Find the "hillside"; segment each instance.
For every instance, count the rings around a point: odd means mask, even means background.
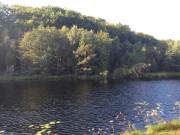
[[[4,74],[14,73],[19,74],[48,74],[55,75],[66,74],[89,75],[100,75],[104,76],[111,75],[113,78],[118,79],[126,77],[131,78],[139,77],[143,73],[147,71],[155,72],[158,71],[168,71],[175,72],[180,70],[179,56],[179,41],[174,41],[170,40],[166,41],[160,41],[152,36],[141,33],[137,33],[131,30],[128,25],[116,24],[111,24],[103,19],[86,16],[71,10],[67,10],[57,7],[48,7],[38,8],[18,6],[7,7],[3,5],[0,9],[0,54],[0,72]]]

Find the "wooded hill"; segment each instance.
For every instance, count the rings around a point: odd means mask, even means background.
[[[133,76],[145,71],[147,69],[152,72],[159,71],[180,71],[180,41],[175,41],[171,40],[163,41],[158,40],[152,36],[141,33],[137,33],[131,30],[128,25],[116,24],[111,24],[103,19],[86,16],[71,10],[67,10],[57,7],[48,7],[38,8],[18,6],[0,6],[0,72],[3,74],[13,73],[20,74],[50,74],[55,75],[66,74],[89,75],[105,75],[112,74],[117,78],[120,76]]]

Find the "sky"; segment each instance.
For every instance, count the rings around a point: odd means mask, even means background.
[[[152,35],[159,39],[173,39],[175,40],[180,39],[180,0],[0,0],[2,3],[10,5],[18,4],[20,5],[40,7],[43,6],[56,6],[77,11],[85,15],[103,18],[110,22],[116,23],[120,22],[123,24],[129,25],[131,29],[137,32],[141,32]]]

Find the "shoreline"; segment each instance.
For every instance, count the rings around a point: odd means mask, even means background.
[[[84,75],[0,75],[0,81],[56,81],[67,80],[71,81],[75,80],[86,81],[115,81],[132,80],[159,80],[176,79],[180,79],[180,72],[155,72],[151,73],[147,73],[140,77],[141,78],[133,79],[127,79],[117,80],[109,78],[105,78],[101,76],[95,75],[86,76]]]
[[[94,75],[92,76],[85,76],[69,75],[0,75],[0,82],[5,81],[64,81],[62,80],[73,81],[80,80],[87,81],[85,80],[89,81],[87,80],[92,81],[99,81],[103,79],[99,76]]]
[[[151,73],[147,73],[143,75],[140,79],[143,80],[161,80],[176,79],[180,79],[180,72],[153,72]]]

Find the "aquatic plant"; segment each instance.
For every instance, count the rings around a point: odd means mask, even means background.
[[[29,128],[35,131],[35,135],[48,135],[52,134],[52,129],[55,125],[60,124],[60,121],[52,121],[50,122],[45,124],[39,125],[29,125]]]
[[[135,103],[136,107],[132,110],[135,112],[135,116],[134,117],[141,119],[143,119],[145,124],[145,131],[141,131],[136,129],[136,125],[131,122],[122,112],[117,113],[114,118],[114,119],[109,120],[109,123],[107,127],[103,129],[101,128],[93,128],[90,130],[88,135],[115,135],[119,134],[124,135],[166,135],[164,134],[173,135],[179,135],[180,133],[180,121],[178,120],[166,121],[164,118],[164,111],[161,105],[161,103],[156,103],[154,106],[154,107],[145,101],[141,102],[137,102]],[[180,102],[176,102],[174,105],[174,110],[178,117],[180,118]],[[121,128],[122,126],[126,128],[123,129]]]
[[[172,120],[172,121],[165,123],[160,123],[153,125],[149,125],[145,131],[136,130],[131,132],[128,132],[128,131],[122,134],[125,135],[179,135],[180,133],[180,121],[178,120]]]

